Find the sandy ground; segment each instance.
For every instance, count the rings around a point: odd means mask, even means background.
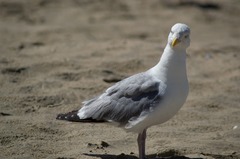
[[[147,154],[151,157],[159,156],[172,158],[225,159],[240,158],[240,35],[239,22],[240,8],[240,0],[220,0],[210,1],[204,0],[190,1],[130,0],[94,0],[0,0],[0,126],[0,159],[32,159],[38,158],[61,159],[137,159],[138,154],[137,150],[136,135],[107,124],[83,124],[66,122],[55,120],[56,114],[73,110],[81,107],[81,102],[100,93],[115,82],[131,75],[148,69],[157,63],[164,48],[170,27],[177,22],[187,23],[192,29],[192,43],[188,51],[187,63],[188,75],[190,83],[190,94],[184,106],[176,116],[164,124],[152,127],[148,130],[147,145]]]

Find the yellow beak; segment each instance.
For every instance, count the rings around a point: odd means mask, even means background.
[[[171,44],[173,47],[177,45],[179,42],[180,44],[180,40],[178,38],[174,38],[174,39]]]

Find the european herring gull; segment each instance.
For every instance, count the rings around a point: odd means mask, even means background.
[[[160,60],[155,66],[144,72],[133,75],[113,85],[100,95],[92,99],[83,102],[83,106],[78,111],[74,111],[67,113],[58,115],[57,119],[63,120],[84,122],[99,121],[105,121],[113,123],[118,126],[124,128],[126,131],[138,133],[138,137],[137,139],[140,159],[145,159],[145,150],[146,130],[151,126],[166,122],[176,114],[185,102],[187,97],[189,88],[186,70],[186,50],[190,44],[190,29],[186,24],[178,23],[172,27],[168,37],[168,41]]]

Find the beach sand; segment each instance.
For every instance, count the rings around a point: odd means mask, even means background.
[[[103,123],[74,123],[55,120],[57,114],[79,109],[82,102],[99,94],[116,82],[131,75],[147,70],[157,63],[166,44],[168,34],[172,25],[178,22],[185,23],[191,27],[191,45],[188,51],[187,66],[190,89],[188,99],[178,114],[166,123],[149,128],[147,138],[146,153],[151,157],[159,156],[171,158],[226,159],[240,158],[240,33],[239,24],[240,2],[236,0],[227,1],[221,0],[210,1],[204,0],[188,1],[190,0],[166,1],[154,0],[150,1],[126,0],[119,1],[113,0],[34,0],[0,0],[0,131],[0,159],[38,159],[42,158],[57,159],[137,159],[138,154],[136,138],[137,134],[127,133],[122,129]]]

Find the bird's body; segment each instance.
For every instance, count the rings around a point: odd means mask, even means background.
[[[150,126],[160,124],[165,122],[174,116],[182,106],[184,103],[187,97],[188,93],[188,81],[186,71],[186,57],[185,59],[186,53],[184,52],[177,55],[179,57],[173,58],[171,56],[172,53],[168,54],[167,53],[165,58],[164,55],[163,55],[160,61],[157,65],[146,72],[147,73],[152,76],[153,76],[159,80],[162,84],[164,88],[164,92],[162,95],[161,99],[152,113],[148,114],[148,116],[143,122],[138,124],[142,127],[139,132],[144,129],[144,125],[148,125],[150,128]],[[168,60],[168,63],[163,62],[161,61],[166,61],[164,60]],[[170,49],[166,47],[165,51],[168,51],[166,49]],[[173,75],[172,72],[176,72]]]
[[[56,118],[59,119],[74,121],[83,121],[91,119],[95,121],[106,121],[114,123],[128,131],[139,133],[138,137],[139,155],[141,159],[145,158],[145,146],[146,130],[151,126],[163,123],[173,117],[183,105],[188,95],[188,83],[186,69],[186,49],[190,44],[189,33],[190,35],[190,29],[184,24],[177,23],[173,26],[169,35],[167,44],[165,48],[159,63],[152,68],[146,71],[129,77],[119,82],[107,89],[104,93],[97,97],[87,101],[83,102],[83,107],[75,112],[61,114]]]

